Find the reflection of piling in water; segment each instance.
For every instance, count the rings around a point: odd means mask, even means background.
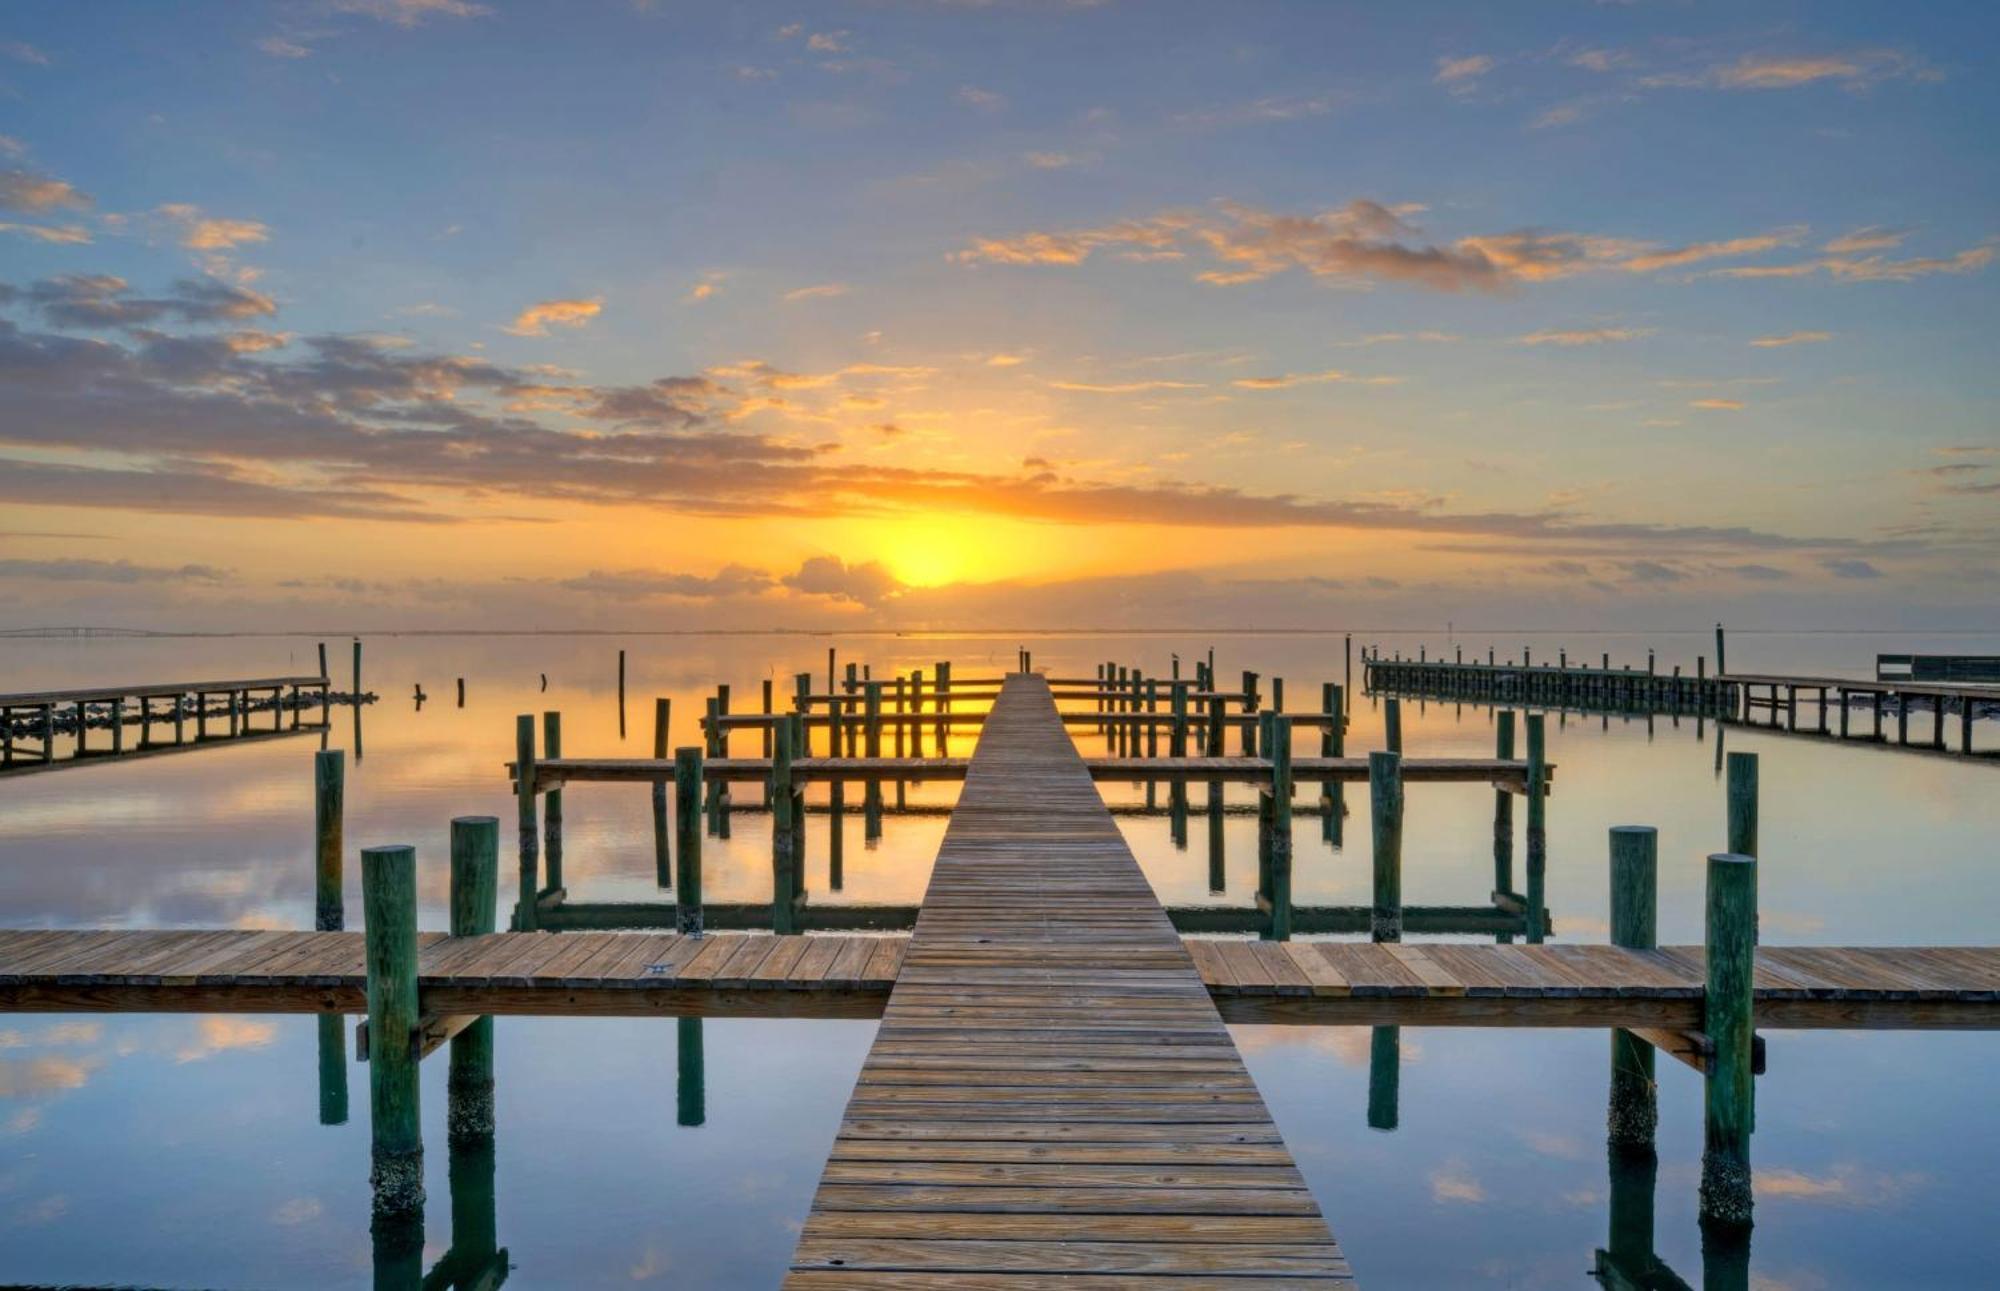
[[[676,1087],[677,1125],[697,1128],[705,1123],[705,1064],[703,1050],[703,1020],[698,1017],[682,1017],[677,1020],[677,1074]]]
[[[1394,1131],[1399,1124],[1400,1028],[1395,1026],[1378,1026],[1371,1029],[1367,1123],[1370,1129]]]
[[[345,1046],[345,1020],[343,1014],[323,1013],[318,1016],[318,1066],[319,1124],[331,1126],[343,1125],[347,1122],[349,1113],[349,1097]]]

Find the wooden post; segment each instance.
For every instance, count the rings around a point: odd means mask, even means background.
[[[806,815],[804,786],[794,777],[792,817],[797,826],[792,834],[792,900],[794,910],[802,910],[806,892],[805,880],[807,859],[806,836]],[[795,750],[802,747],[805,727],[803,716],[794,716],[787,719],[787,727],[790,731],[791,747]]]
[[[1545,938],[1546,809],[1545,715],[1537,713],[1526,716],[1527,792],[1525,858],[1526,863],[1527,939],[1531,944],[1540,944]]]
[[[1144,680],[1144,697],[1143,706],[1147,721],[1145,731],[1145,744],[1146,756],[1150,759],[1157,759],[1159,755],[1158,726],[1156,719],[1158,714],[1158,681],[1153,677]],[[1145,783],[1145,805],[1149,812],[1157,807],[1157,782],[1149,778]]]
[[[516,747],[516,784],[518,815],[518,845],[519,857],[518,904],[514,923],[518,931],[534,931],[538,928],[539,848],[536,797],[535,721],[532,714],[517,715]]]
[[[320,678],[325,679],[329,677],[326,643],[322,641],[317,643],[318,671]]]
[[[622,727],[626,693],[626,651],[622,647],[618,652],[617,679],[617,695]]]
[[[811,674],[802,672],[794,676],[795,692],[793,707],[802,717],[810,718]],[[807,737],[800,747],[801,756],[811,756],[810,725],[805,727]],[[837,747],[833,747],[833,755],[837,755]]]
[[[894,677],[894,757],[900,761],[906,757],[906,680],[900,673]],[[906,808],[906,781],[900,778],[895,783],[896,808],[899,812]]]
[[[774,684],[772,678],[767,677],[761,681],[761,713],[767,719],[774,717]],[[771,756],[773,745],[773,728],[768,720],[760,729],[760,743],[762,755],[767,758]],[[764,787],[763,805],[767,810],[771,805],[768,781]],[[799,750],[799,756],[806,756],[803,750]]]
[[[352,641],[352,690],[357,709],[362,693],[362,640],[357,636]]]
[[[829,646],[827,654],[827,693],[833,693],[836,689],[836,652],[834,647]]]
[[[796,913],[792,898],[795,852],[793,835],[802,823],[793,818],[794,799],[791,768],[793,743],[791,723],[776,731],[770,777],[772,796],[772,860],[773,876],[771,906],[773,932],[781,934],[797,933]]]
[[[673,881],[668,815],[668,795],[667,780],[663,774],[651,782],[651,798],[656,876],[656,886],[671,889]],[[652,757],[656,762],[666,762],[670,756],[669,745],[671,702],[669,697],[655,697]]]
[[[1245,669],[1242,675],[1243,711],[1246,716],[1256,714],[1260,705],[1260,699],[1257,688],[1259,678],[1257,673]],[[1259,756],[1258,742],[1259,726],[1253,722],[1246,722],[1243,727],[1243,744],[1242,751],[1245,756]]]
[[[924,736],[922,718],[925,688],[923,669],[912,670],[910,688],[910,714],[913,720],[910,725],[911,753],[912,758],[924,758]]]
[[[1351,634],[1344,634],[1344,664],[1343,693],[1349,697],[1349,704],[1353,693],[1352,684],[1352,672],[1353,654],[1352,639]]]
[[[1367,1123],[1370,1129],[1392,1131],[1397,1128],[1399,1119],[1400,1028],[1395,1026],[1378,1026],[1371,1029],[1371,1035]]]
[[[1345,715],[1348,705],[1343,685],[1327,684],[1323,704],[1330,717],[1323,734],[1323,749],[1326,756],[1345,757]],[[1322,795],[1325,815],[1325,838],[1335,847],[1344,847],[1345,783],[1329,781],[1324,785]]]
[[[844,778],[834,777],[828,785],[829,831],[829,862],[832,872],[844,878],[845,788]],[[844,700],[839,695],[829,695],[828,700],[829,721],[839,728],[844,707]]]
[[[1708,857],[1706,938],[1707,968],[1703,1029],[1712,1047],[1705,1075],[1705,1143],[1700,1190],[1700,1216],[1706,1221],[1738,1226],[1750,1224],[1753,1204],[1749,1151],[1753,1114],[1753,980],[1756,915],[1756,860],[1749,856],[1721,853]]]
[[[1172,720],[1169,741],[1169,756],[1178,759],[1188,756],[1188,684],[1176,678],[1170,686],[1170,708]],[[1186,847],[1188,794],[1185,779],[1177,778],[1168,784],[1170,835],[1178,847]]]
[[[731,686],[727,683],[719,683],[716,689],[716,700],[713,750],[716,757],[725,759],[729,757],[731,729],[724,720],[731,714]],[[713,800],[717,808],[717,834],[724,839],[730,836],[730,821],[731,792],[728,780],[718,780],[712,788]]]
[[[381,846],[361,850],[364,909],[368,1015],[371,1039],[370,1070],[373,1211],[377,1217],[401,1217],[421,1209],[424,1199],[418,1077],[418,946],[416,930],[416,859],[412,846]]]
[[[1399,699],[1391,697],[1384,700],[1385,746],[1387,751],[1400,754],[1403,748],[1400,706]]]
[[[543,815],[544,833],[544,864],[546,889],[553,891],[564,888],[563,868],[563,837],[562,790],[559,786],[550,789],[546,795]],[[543,714],[543,757],[550,759],[560,758],[561,754],[561,714],[555,710]]]
[[[1745,752],[1732,752],[1727,755],[1726,803],[1727,849],[1730,853],[1753,857],[1758,855],[1759,840],[1758,835],[1759,778],[1758,755]]]
[[[1727,674],[1726,662],[1725,635],[1723,626],[1719,621],[1715,627],[1715,639],[1717,664],[1716,675],[1719,679]]]
[[[1657,830],[1641,826],[1617,826],[1609,831],[1610,889],[1610,939],[1614,946],[1651,951],[1657,944]],[[1611,1072],[1607,1116],[1608,1140],[1613,1149],[1652,1151],[1658,1124],[1654,1047],[1627,1030],[1614,1027],[1611,1033]]]
[[[1513,872],[1514,843],[1513,832],[1513,794],[1505,788],[1494,791],[1493,837],[1494,887],[1496,892],[1513,892]],[[1515,752],[1515,714],[1513,710],[1501,710],[1496,717],[1496,738],[1495,755],[1497,759],[1511,761]],[[1510,941],[1511,936],[1503,934]]]
[[[1271,906],[1267,928],[1269,940],[1288,941],[1292,933],[1292,804],[1293,784],[1290,719],[1274,714],[1268,714],[1267,753],[1272,765],[1272,780],[1269,792],[1270,858],[1267,892]]]
[[[316,751],[314,764],[315,803],[315,930],[336,931],[344,928],[343,874],[344,755],[340,749]]]
[[[1371,923],[1371,939],[1376,942],[1401,942],[1403,926],[1401,875],[1403,793],[1400,770],[1401,755],[1394,752],[1370,752],[1369,767],[1373,837],[1373,877]]]
[[[699,937],[703,934],[701,871],[703,788],[702,751],[697,745],[675,750],[676,898],[676,929],[680,935]]]
[[[865,686],[865,755],[871,759],[880,759],[882,751],[882,682],[870,680]],[[872,776],[865,781],[864,798],[864,826],[866,838],[871,841],[880,839],[882,831],[883,797],[881,780]]]
[[[939,757],[949,756],[949,717],[951,710],[951,665],[949,661],[938,661],[935,665],[937,728],[936,745]]]

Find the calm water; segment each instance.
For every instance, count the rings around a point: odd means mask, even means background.
[[[349,1065],[350,1116],[322,1126],[315,1017],[0,1017],[0,1281],[185,1286],[335,1286],[371,1280],[365,1067]],[[700,1106],[685,1105],[681,1027],[669,1020],[499,1019],[498,1128],[491,1206],[514,1286],[772,1286],[780,1276],[874,1025],[863,1022],[712,1020],[701,1025]],[[1580,1286],[1609,1224],[1603,1125],[1608,1043],[1605,1032],[1404,1028],[1397,1129],[1369,1129],[1367,1029],[1238,1027],[1238,1043],[1359,1275],[1374,1287]],[[1753,1285],[1770,1288],[1991,1286],[2000,1240],[1992,1224],[2000,1143],[1991,1101],[2000,1039],[1986,1034],[1772,1033],[1759,1095]],[[733,684],[736,709],[754,708],[760,680],[825,669],[827,638],[802,637],[367,638],[363,682],[384,696],[355,726],[337,710],[330,742],[348,750],[347,844],[410,843],[419,848],[423,927],[445,926],[447,822],[457,814],[506,814],[514,714],[559,708],[570,755],[649,753],[652,696],[671,696],[679,745],[716,680]],[[0,925],[310,927],[311,756],[317,734],[0,781]],[[1729,729],[1726,747],[1762,755],[1762,925],[1771,943],[1994,943],[1999,767]],[[1548,896],[1557,940],[1605,939],[1605,828],[1627,822],[1660,827],[1662,941],[1699,941],[1704,854],[1721,848],[1723,813],[1713,724],[1552,716]],[[1225,680],[1245,666],[1286,678],[1290,709],[1317,707],[1319,682],[1341,678],[1340,636],[844,638],[839,649],[883,675],[951,658],[960,674],[998,672],[1025,643],[1043,668],[1074,674],[1107,657],[1156,671],[1213,645]],[[313,639],[0,642],[0,690],[119,680],[312,672]],[[1474,905],[1491,889],[1490,790],[1419,784],[1408,792],[1405,901]],[[589,784],[566,793],[566,885],[578,901],[654,898],[647,791]],[[1695,1207],[1701,1133],[1699,1077],[1662,1060],[1656,1248],[1689,1283],[1703,1280]],[[825,816],[811,817],[809,886],[815,901],[918,901],[945,819],[895,816],[872,847],[852,812],[843,892],[827,890]],[[1119,819],[1163,900],[1247,905],[1254,882],[1254,821],[1228,818],[1226,891],[1211,894],[1204,835],[1177,851],[1162,818]],[[1996,639],[1737,634],[1728,642],[1733,669],[1869,674],[1876,650],[2000,651]],[[452,1247],[453,1211],[476,1223],[485,1191],[450,1180],[442,1057],[424,1065],[428,1267]],[[1346,849],[1331,849],[1310,817],[1298,823],[1296,895],[1304,903],[1365,903],[1369,862],[1358,801]],[[1668,669],[1713,648],[1707,636],[1462,638],[1468,655],[1532,650],[1642,664],[1649,643]],[[768,900],[769,823],[752,815],[703,851],[710,900]],[[1491,753],[1488,710],[1405,703],[1405,749],[1413,756]],[[1381,746],[1380,710],[1357,700],[1349,751]],[[1445,637],[1356,633],[1391,650],[1448,652]],[[620,736],[615,656],[629,650],[630,727]],[[358,867],[349,864],[348,926],[359,926]],[[911,789],[911,801],[949,803],[953,788]],[[336,680],[346,680],[347,644],[332,640]]]

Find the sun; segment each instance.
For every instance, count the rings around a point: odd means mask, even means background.
[[[936,587],[973,578],[986,560],[973,525],[955,517],[939,516],[897,522],[884,536],[881,560],[902,584],[918,587]]]

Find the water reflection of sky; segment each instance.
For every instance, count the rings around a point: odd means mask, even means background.
[[[317,1022],[309,1017],[0,1017],[0,1276],[26,1280],[281,1285],[355,1284],[369,1279],[365,1067],[349,1066],[354,1115],[342,1128],[318,1125]],[[661,1020],[503,1019],[498,1026],[498,1225],[519,1285],[771,1285],[783,1265],[873,1026],[853,1022],[733,1021],[704,1024],[705,1125],[676,1125],[677,1027]],[[1578,1282],[1607,1225],[1603,1119],[1608,1041],[1603,1033],[1404,1029],[1397,1130],[1369,1130],[1366,1029],[1238,1028],[1254,1074],[1363,1279],[1384,1286],[1552,1285]],[[1991,1229],[1990,1035],[1777,1033],[1759,1087],[1757,1277],[1767,1287],[1979,1285],[2000,1244]],[[571,755],[647,753],[653,695],[671,695],[679,745],[715,680],[731,681],[736,711],[755,709],[760,679],[826,670],[823,638],[677,638],[370,638],[363,681],[384,697],[365,712],[365,757],[348,767],[347,844],[415,843],[425,927],[443,926],[447,822],[459,814],[507,814],[513,714],[560,708]],[[311,736],[0,781],[0,923],[71,925],[306,927],[311,921]],[[1991,864],[1995,768],[1729,729],[1725,747],[1763,755],[1763,924],[1772,942],[1990,944],[2000,880]],[[1605,937],[1604,829],[1622,822],[1660,827],[1662,940],[1699,940],[1703,854],[1721,845],[1714,725],[1552,715],[1549,895],[1558,940]],[[230,640],[0,644],[10,688],[123,678],[311,670],[310,640]],[[1412,904],[1476,904],[1492,886],[1490,793],[1479,786],[1411,786],[1405,895]],[[587,784],[566,794],[568,888],[582,901],[655,897],[647,791]],[[827,892],[825,815],[810,818],[809,884],[814,900],[916,902],[945,819],[896,816],[872,846],[851,811],[843,893]],[[1701,1133],[1699,1078],[1662,1061],[1657,1250],[1689,1282],[1701,1280],[1694,1189]],[[1319,681],[1340,679],[1340,638],[1284,636],[1216,641],[1225,680],[1246,664],[1286,677],[1290,709],[1317,707]],[[1732,665],[1866,673],[1873,651],[1926,642],[1744,635],[1730,639]],[[962,674],[1011,663],[1014,639],[861,638],[840,646],[886,675],[951,657]],[[1161,817],[1120,818],[1164,901],[1211,901],[1204,833],[1177,851]],[[746,814],[703,851],[710,900],[768,898],[768,821]],[[1335,852],[1301,819],[1296,890],[1300,902],[1349,904],[1367,899],[1366,842]],[[1405,748],[1414,756],[1491,752],[1489,711],[1404,701]],[[451,1244],[442,1060],[424,1067],[429,1263]],[[1075,673],[1106,657],[1162,669],[1177,639],[1031,640],[1038,664]],[[1254,821],[1227,820],[1227,902],[1246,904],[1254,875]],[[1380,707],[1358,701],[1349,751],[1380,746]],[[1643,662],[1643,642],[1592,638],[1571,653]],[[1705,635],[1665,639],[1663,668],[1712,648]],[[626,735],[616,713],[616,650],[630,650]],[[910,802],[949,803],[951,787],[911,787]],[[331,743],[352,749],[348,716],[336,711]],[[359,917],[358,873],[349,865],[348,917]],[[467,708],[452,704],[452,678],[468,678]]]

